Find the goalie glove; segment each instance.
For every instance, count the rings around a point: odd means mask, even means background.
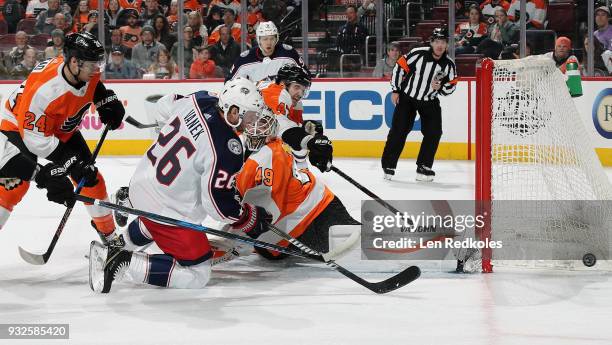
[[[255,239],[268,230],[268,225],[272,220],[272,216],[262,207],[256,206],[246,203],[242,205],[242,212],[239,220],[232,224],[231,227],[233,232],[241,231],[250,237]]]
[[[333,147],[331,142],[326,136],[317,134],[308,141],[307,146],[309,150],[309,160],[312,165],[316,167],[322,172],[327,172],[331,170],[332,162]]]
[[[96,95],[94,96],[96,109],[102,123],[109,126],[110,130],[114,130],[120,127],[125,114],[125,109],[113,90],[100,88],[96,90]]]
[[[47,189],[47,200],[70,207],[74,206],[75,198],[73,190],[73,186],[69,179],[66,176],[66,170],[62,167],[57,166],[56,164],[50,163],[44,166],[39,165],[35,174],[34,179],[39,189]]]

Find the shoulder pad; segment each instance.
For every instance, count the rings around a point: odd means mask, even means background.
[[[249,52],[249,50],[246,50],[240,54],[241,57],[245,57],[248,56]]]
[[[289,50],[293,50],[293,47],[291,45],[285,44],[283,43],[282,45],[284,49]]]

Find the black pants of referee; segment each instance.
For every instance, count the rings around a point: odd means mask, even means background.
[[[400,93],[399,101],[395,108],[391,127],[388,134],[381,161],[383,168],[388,168],[395,169],[401,153],[405,145],[406,139],[413,127],[417,113],[419,114],[421,121],[421,131],[423,138],[416,163],[431,168],[433,165],[434,159],[442,133],[442,129],[441,110],[439,100],[435,99],[430,101],[419,101],[404,94]]]

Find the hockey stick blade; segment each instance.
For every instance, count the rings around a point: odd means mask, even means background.
[[[127,116],[124,121],[131,125],[140,129],[154,128],[158,126],[158,124],[157,123],[153,124],[144,124],[138,121],[132,117],[131,116]]]
[[[323,262],[331,268],[339,272],[348,278],[378,294],[382,294],[390,292],[400,288],[419,278],[421,273],[420,268],[416,266],[411,266],[403,271],[381,282],[377,282],[375,283],[369,282],[343,267],[339,265],[333,260],[327,260],[323,254],[310,248],[295,238],[281,230],[273,225],[269,224],[268,227],[270,231],[283,238],[304,252],[310,255],[315,260]]]
[[[33,265],[43,265],[47,262],[48,258],[47,256],[46,259],[44,254],[34,254],[27,251],[21,247],[18,247],[21,258],[26,262]]]

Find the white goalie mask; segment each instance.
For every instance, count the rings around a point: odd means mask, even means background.
[[[266,108],[263,111],[256,121],[245,126],[244,129],[245,138],[246,138],[245,142],[247,149],[254,152],[259,151],[266,143],[268,138],[272,138],[277,135],[278,123],[275,114],[270,110]]]
[[[277,43],[279,39],[279,35],[278,30],[275,24],[271,21],[266,21],[268,22],[260,22],[256,30],[256,38],[259,45],[261,45],[260,41],[262,37],[269,36],[275,36],[276,40],[276,44]]]
[[[238,77],[225,83],[224,88],[219,95],[219,106],[224,113],[223,117],[228,125],[234,128],[239,127],[242,123],[243,127],[257,120],[264,108],[264,102],[261,94],[254,83],[247,79],[242,77]],[[233,107],[237,107],[239,119],[236,123],[231,123],[228,119],[228,115]]]

